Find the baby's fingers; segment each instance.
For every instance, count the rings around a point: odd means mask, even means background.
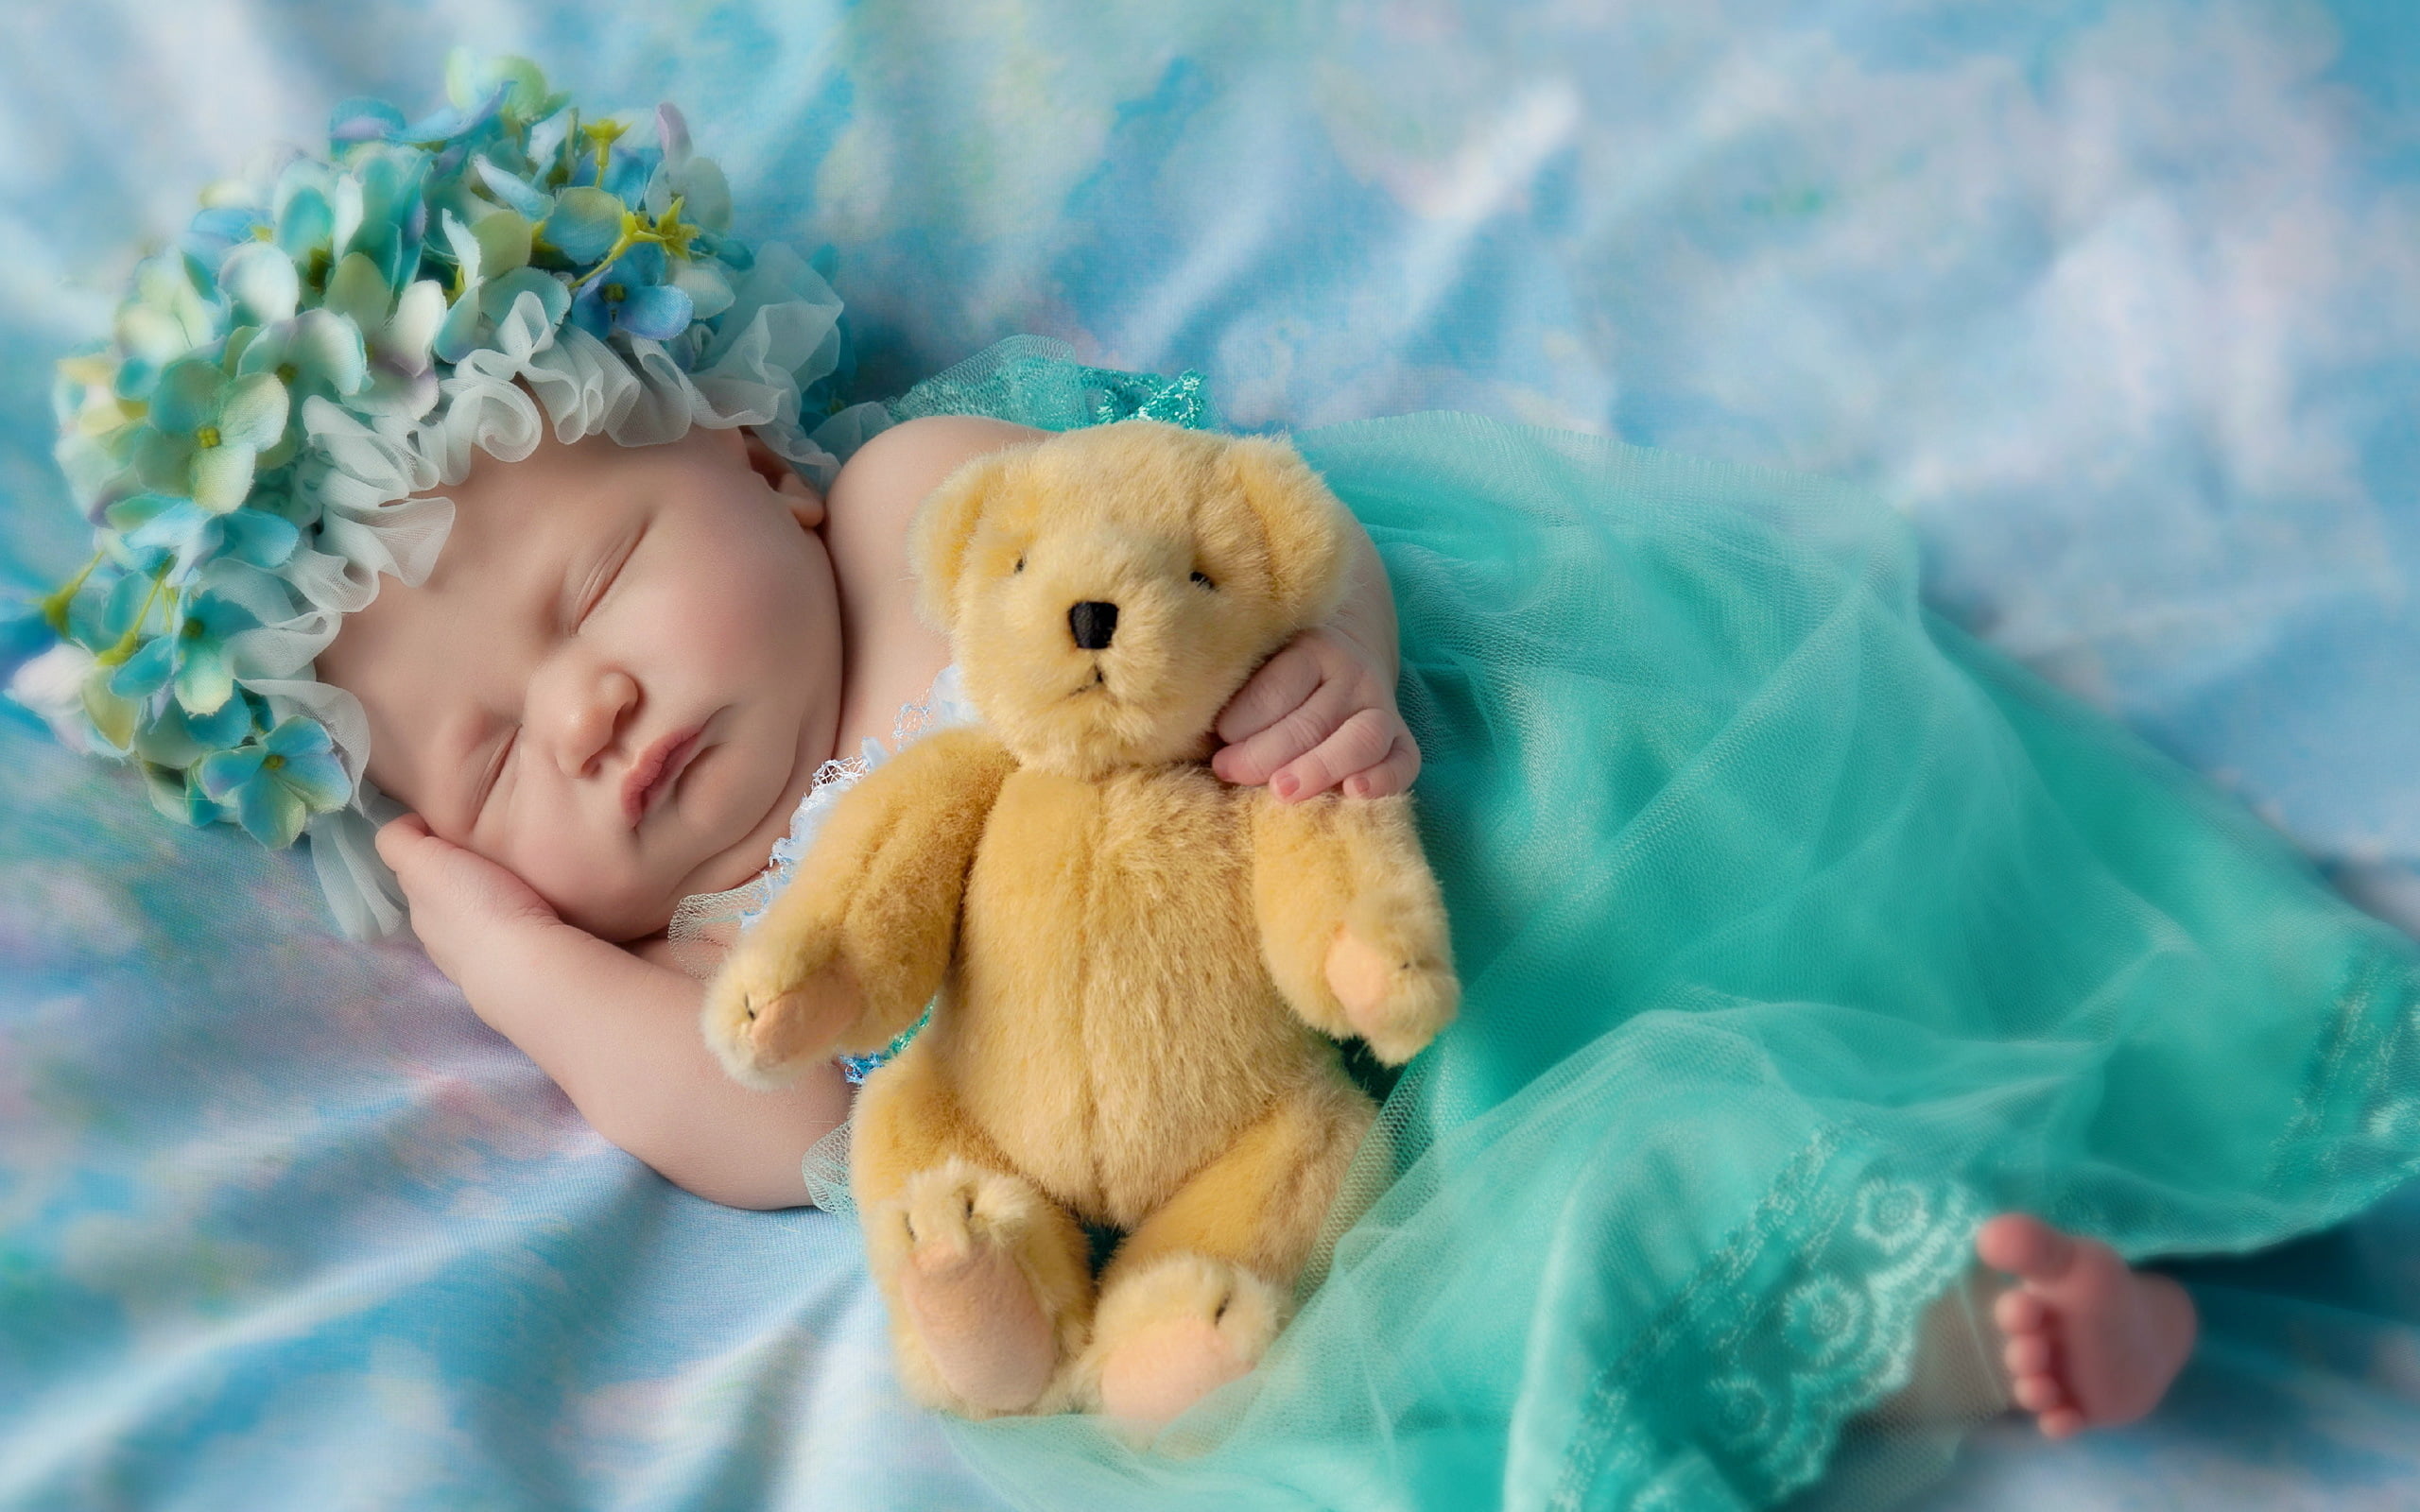
[[[1391,758],[1399,726],[1385,711],[1367,707],[1353,713],[1323,742],[1277,771],[1270,780],[1270,790],[1282,800],[1294,801],[1322,793],[1345,778],[1383,765]]]
[[[419,815],[406,815],[380,828],[374,839],[377,851],[395,872],[412,905],[417,932],[426,920],[421,917],[430,908],[475,916],[496,922],[527,919],[551,920],[556,917],[551,906],[516,874],[473,851],[434,835]]]
[[[1346,778],[1340,787],[1345,797],[1357,799],[1388,797],[1409,791],[1417,774],[1421,760],[1417,746],[1407,732],[1397,734],[1386,757],[1376,765]]]
[[[1261,732],[1304,704],[1325,679],[1325,673],[1316,654],[1299,640],[1287,645],[1262,664],[1223,708],[1214,727],[1220,740],[1232,746]]]
[[[426,821],[417,813],[405,813],[383,826],[375,833],[375,842],[381,845],[388,843],[390,837],[424,836],[431,833]]]
[[[1310,753],[1340,732],[1353,713],[1355,700],[1352,690],[1340,681],[1328,680],[1308,691],[1308,697],[1253,734],[1213,754],[1212,771],[1223,781],[1245,785],[1270,781],[1273,775]]]
[[[417,871],[424,843],[431,838],[431,831],[418,814],[406,814],[380,827],[373,837],[374,848],[381,858],[403,880],[409,871]]]

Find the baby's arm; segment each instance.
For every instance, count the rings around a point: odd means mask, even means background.
[[[774,1209],[808,1201],[800,1166],[809,1145],[847,1116],[850,1092],[837,1065],[826,1062],[778,1092],[754,1091],[729,1078],[698,1032],[705,988],[698,979],[563,923],[542,898],[508,869],[430,834],[415,816],[382,828],[377,846],[407,892],[414,930],[434,962],[460,987],[478,1017],[510,1039],[558,1084],[596,1131],[678,1185],[710,1200],[737,1208]]]

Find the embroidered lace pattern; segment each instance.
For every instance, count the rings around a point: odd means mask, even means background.
[[[1967,1268],[1983,1205],[1961,1185],[1893,1171],[1838,1128],[1820,1132],[1781,1175],[1753,1217],[1645,1332],[1597,1376],[1549,1507],[1595,1506],[1605,1486],[1634,1486],[1632,1507],[1703,1505],[1713,1485],[1748,1505],[1771,1504],[1820,1476],[1845,1423],[1909,1383],[1922,1314]],[[1740,1307],[1749,1295],[1774,1299],[1760,1307]],[[1708,1360],[1728,1362],[1727,1369],[1707,1373]],[[1779,1269],[1780,1285],[1763,1283]]]

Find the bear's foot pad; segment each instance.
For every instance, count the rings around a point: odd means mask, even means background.
[[[1455,1015],[1460,996],[1458,980],[1449,968],[1398,930],[1380,931],[1376,941],[1349,926],[1340,926],[1323,962],[1326,981],[1352,1025],[1385,1065],[1402,1065],[1427,1044]]]
[[[1099,1401],[1103,1414],[1132,1427],[1154,1429],[1174,1419],[1204,1396],[1251,1371],[1278,1332],[1281,1303],[1273,1286],[1231,1263],[1181,1253],[1125,1281],[1104,1297],[1098,1322]]]
[[[1041,1397],[1053,1376],[1058,1357],[1053,1328],[1016,1257],[1018,1202],[1007,1192],[1008,1178],[959,1167],[925,1173],[910,1182],[905,1194],[911,1248],[898,1278],[907,1314],[936,1371],[951,1391],[977,1411],[998,1414],[1025,1411]]]

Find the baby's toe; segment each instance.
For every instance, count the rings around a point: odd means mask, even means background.
[[[2068,1406],[2064,1389],[2055,1378],[2047,1374],[2031,1374],[2016,1377],[2012,1383],[2012,1394],[2019,1406],[2031,1413],[2041,1415],[2064,1409]]]
[[[2002,1294],[1994,1304],[1994,1319],[2004,1334],[2013,1338],[2020,1335],[2040,1333],[2048,1325],[2050,1311],[2043,1299],[2022,1287],[2015,1287]]]
[[[2003,1351],[2004,1363],[2012,1379],[2050,1373],[2053,1351],[2048,1338],[2038,1332],[2027,1332],[2011,1337]]]
[[[2064,1270],[2072,1254],[2073,1241],[2040,1220],[2024,1213],[2003,1213],[1984,1225],[1976,1235],[1976,1254],[1988,1267],[2031,1280],[2048,1280]]]
[[[2064,1439],[2081,1432],[2087,1424],[2082,1413],[2070,1407],[2060,1407],[2043,1413],[2038,1419],[2039,1426],[2046,1436],[2054,1439]]]

